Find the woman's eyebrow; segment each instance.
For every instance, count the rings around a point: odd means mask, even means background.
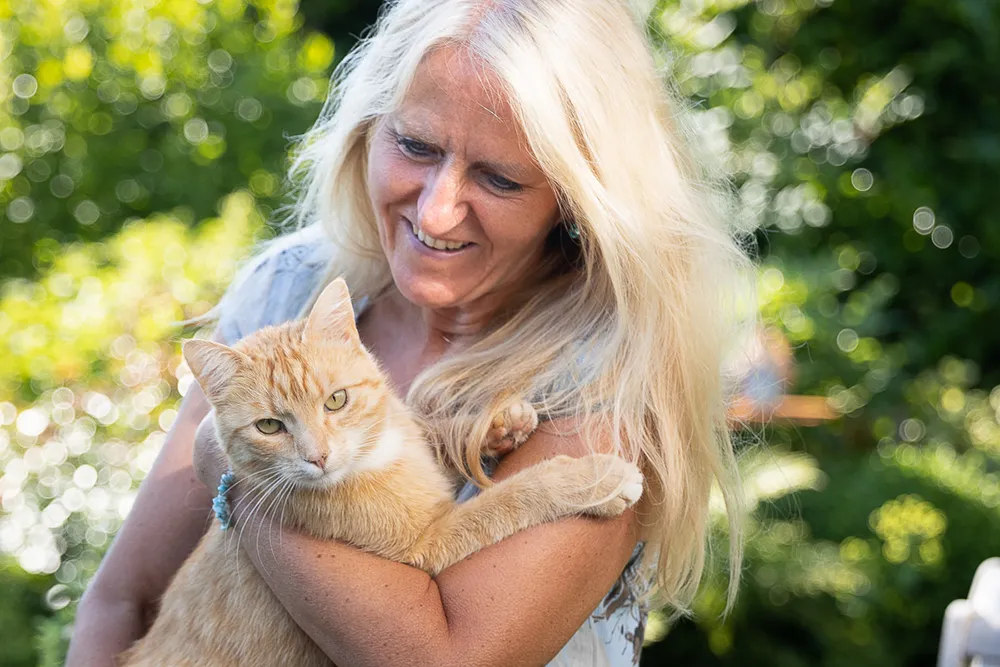
[[[432,140],[433,133],[427,125],[418,121],[414,120],[405,119],[397,115],[390,116],[388,125],[397,133],[428,143],[437,143]]]

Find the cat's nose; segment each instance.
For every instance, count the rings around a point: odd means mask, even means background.
[[[306,456],[305,459],[306,461],[315,465],[321,470],[325,469],[325,465],[327,458],[327,454],[315,453]]]

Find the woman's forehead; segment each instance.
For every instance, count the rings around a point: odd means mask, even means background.
[[[401,104],[390,117],[399,130],[448,149],[454,144],[481,150],[495,159],[511,164],[526,177],[532,177],[537,166],[528,149],[525,137],[495,75],[460,49],[442,48],[428,54],[419,65]]]
[[[505,131],[516,137],[521,136],[512,111],[497,76],[463,49],[451,47],[442,47],[427,54],[418,66],[398,112],[401,117],[453,116],[460,115],[464,121]]]

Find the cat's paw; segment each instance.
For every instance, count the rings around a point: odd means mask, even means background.
[[[617,516],[636,503],[642,496],[644,479],[643,475],[636,465],[618,456],[606,454],[597,454],[585,458],[593,461],[592,472],[593,477],[584,488],[589,488],[590,496],[596,503],[584,509],[582,513],[593,516],[611,517]]]
[[[500,456],[514,450],[526,441],[537,428],[539,422],[537,413],[531,404],[523,400],[519,399],[513,401],[503,410],[494,417],[487,438],[485,453],[490,456]]]

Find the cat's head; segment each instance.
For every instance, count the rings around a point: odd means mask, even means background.
[[[386,464],[398,450],[400,437],[386,424],[392,395],[383,373],[361,344],[347,287],[343,280],[337,278],[322,293],[306,319],[259,330],[231,347],[213,341],[189,340],[183,346],[184,357],[212,405],[223,445],[238,476],[252,476],[261,486],[289,480],[300,486],[319,488],[332,485],[353,472]]]

